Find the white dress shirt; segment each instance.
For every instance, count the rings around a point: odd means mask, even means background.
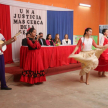
[[[4,36],[0,33],[0,41],[4,41],[5,40]],[[0,55],[4,54],[3,53],[3,51],[2,53],[0,49]]]
[[[71,45],[71,41],[72,40],[68,39],[68,43],[67,44],[65,39],[62,40],[62,45]]]

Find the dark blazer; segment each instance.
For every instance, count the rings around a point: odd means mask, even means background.
[[[45,39],[42,38],[43,44],[46,45],[46,43]],[[40,38],[39,40],[38,40],[41,45],[42,45]]]
[[[28,46],[27,43],[27,39],[25,38],[23,39],[22,40],[22,46]]]

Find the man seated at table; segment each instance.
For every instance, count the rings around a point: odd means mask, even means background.
[[[44,38],[43,37],[43,33],[41,32],[38,34],[40,35],[39,40],[39,42],[42,46],[47,44],[46,43],[46,42]]]
[[[26,38],[22,39],[22,46],[28,46],[27,43],[27,38],[31,36],[30,35],[28,31],[26,34]]]

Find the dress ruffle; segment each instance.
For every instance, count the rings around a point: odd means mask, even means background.
[[[80,52],[79,54],[72,55],[72,53],[69,57],[69,58],[73,58],[80,62],[81,62],[81,66],[82,68],[80,72],[80,75],[84,75],[84,74],[89,72],[93,69],[95,69],[98,65],[98,59],[102,53],[106,48],[101,48],[103,49],[97,49],[89,51]]]
[[[29,52],[27,54],[26,60],[23,71],[21,77],[20,81],[23,82],[29,83],[32,84],[40,82],[46,81],[46,77],[45,74],[42,60],[38,49],[36,50],[29,50]]]

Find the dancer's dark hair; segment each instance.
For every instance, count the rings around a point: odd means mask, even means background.
[[[105,33],[107,29],[103,29],[102,32],[103,36],[104,34]]]

